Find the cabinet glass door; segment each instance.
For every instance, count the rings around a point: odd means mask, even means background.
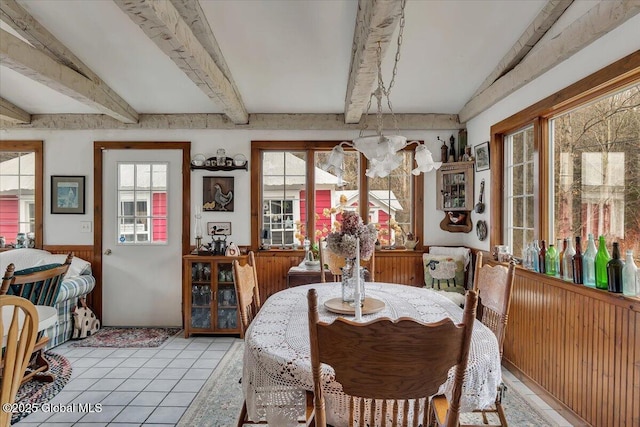
[[[211,328],[212,322],[211,316],[212,288],[211,286],[212,272],[211,264],[207,262],[194,262],[191,271],[192,276],[191,297],[191,327],[206,329]]]
[[[237,300],[233,278],[232,264],[228,263],[220,263],[218,266],[218,278],[217,299],[216,297],[217,304],[216,311],[217,317],[216,322],[216,328],[220,330],[229,329],[238,329],[238,319]]]
[[[466,185],[464,172],[459,172],[457,173],[448,173],[443,175],[443,207],[447,209],[465,208],[465,187]]]

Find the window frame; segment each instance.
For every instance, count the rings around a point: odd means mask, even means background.
[[[262,154],[266,151],[305,151],[308,161],[315,161],[314,153],[318,151],[329,151],[344,140],[332,141],[320,140],[298,141],[281,141],[253,140],[251,146],[251,248],[256,251],[260,246],[260,227],[262,215],[262,202],[261,198],[262,184]],[[417,237],[423,235],[424,213],[424,174],[415,175],[411,175],[413,191],[412,198],[412,219]],[[368,178],[365,174],[367,161],[364,155],[360,154],[360,164],[363,165],[359,179],[358,187],[361,195],[361,202],[359,206],[359,213],[364,220],[369,216]],[[315,191],[306,191],[306,202],[308,206],[315,206]],[[309,166],[306,171],[306,182],[315,182],[315,168]],[[315,220],[314,215],[308,215],[306,224],[307,230],[315,230]],[[416,250],[421,250],[423,245],[419,245]]]
[[[534,144],[534,238],[540,240],[544,239],[548,241],[553,234],[553,222],[550,217],[550,209],[553,200],[551,192],[552,172],[551,168],[552,156],[549,129],[549,119],[630,85],[640,83],[640,50],[629,55],[526,108],[502,121],[491,126],[490,148],[492,155],[491,182],[491,193],[499,196],[491,198],[491,206],[490,211],[493,224],[490,233],[490,247],[501,244],[504,239],[505,209],[505,196],[506,180],[504,175],[505,159],[505,136],[533,124]]]
[[[44,204],[43,157],[43,141],[39,140],[20,141],[18,140],[7,140],[5,141],[0,141],[0,151],[23,152],[35,152],[35,195],[34,193],[35,207],[34,228],[35,230],[35,248],[43,248],[43,226]]]

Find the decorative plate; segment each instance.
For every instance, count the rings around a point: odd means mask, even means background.
[[[486,239],[487,235],[487,225],[486,221],[482,220],[479,220],[476,225],[476,227],[477,235],[480,241],[484,241]]]
[[[341,297],[335,298],[325,301],[324,305],[327,310],[339,314],[350,314],[355,315],[355,307],[350,305],[349,303],[343,302]],[[378,312],[384,309],[385,305],[383,301],[377,299],[366,297],[362,308],[362,314],[370,314]]]

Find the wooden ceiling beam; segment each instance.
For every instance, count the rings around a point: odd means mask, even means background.
[[[380,42],[383,58],[389,45],[401,14],[401,0],[359,0],[352,48],[352,53],[345,102],[345,117],[346,123],[358,123],[366,108],[377,77],[377,58],[376,51]]]
[[[114,98],[112,93],[104,90],[104,85],[97,84],[83,75],[59,62],[4,30],[0,29],[0,61],[3,65],[31,79],[39,82],[59,92],[95,109],[100,112],[125,123],[136,123],[139,115],[119,97]]]
[[[562,32],[555,37],[539,43],[519,64],[480,93],[470,99],[458,114],[461,124],[466,122],[573,55],[610,31],[616,28],[640,12],[640,2],[636,0],[611,0],[598,3],[585,14],[566,27]]]
[[[211,129],[234,130],[333,130],[356,131],[360,130],[360,124],[346,124],[342,114],[251,114],[249,123],[244,125],[236,125],[232,123],[222,114],[141,114],[138,123],[130,124],[125,124],[103,115],[79,114],[65,114],[37,115],[33,114],[29,124],[3,124],[3,129],[62,130],[123,129],[129,130],[136,129]],[[451,130],[463,128],[456,115],[446,114],[395,114],[400,130]],[[372,115],[367,119],[373,123],[376,117]],[[388,115],[385,119],[387,123],[391,123],[391,119]]]
[[[121,117],[124,122],[137,122],[137,112],[123,99],[100,79],[93,71],[21,6],[14,0],[0,0],[0,18],[25,39],[40,52],[45,54],[55,61],[81,75],[93,83],[92,87],[98,87],[103,96],[110,100],[108,105],[104,105],[100,110],[117,119]],[[118,111],[112,111],[112,104],[120,105],[115,109]],[[89,105],[94,106],[98,96]]]
[[[0,120],[7,121],[13,123],[30,123],[31,119],[31,115],[27,112],[22,109],[4,98],[0,98]]]
[[[248,122],[249,116],[243,103],[233,84],[195,34],[191,25],[187,23],[174,4],[182,10],[190,7],[189,12],[192,16],[188,22],[193,23],[193,17],[197,15],[198,28],[202,29],[206,21],[200,7],[194,8],[194,2],[186,2],[182,0],[113,0],[143,31],[202,91],[221,107],[227,117],[235,124],[244,124]],[[210,43],[214,43],[216,39],[210,39]],[[219,61],[222,57],[220,52]]]
[[[518,40],[501,60],[496,67],[479,87],[472,97],[476,96],[486,89],[498,79],[505,74],[513,69],[529,52],[547,32],[571,4],[574,0],[549,0],[527,29],[523,33]]]

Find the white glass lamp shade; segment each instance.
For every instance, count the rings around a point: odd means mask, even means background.
[[[366,176],[372,178],[379,177],[383,178],[389,175],[390,173],[401,165],[403,160],[402,156],[395,154],[388,153],[381,159],[371,159],[370,162],[371,168],[366,170]]]
[[[428,172],[434,169],[438,169],[442,166],[442,162],[434,162],[433,160],[432,153],[427,149],[425,145],[418,145],[418,147],[416,148],[414,157],[417,164],[417,168],[413,169],[412,172],[414,175],[418,175],[424,172]]]
[[[318,166],[324,171],[328,171],[333,168],[334,173],[339,179],[339,183],[342,183],[342,178],[344,171],[343,167],[344,159],[345,155],[344,150],[341,145],[336,145],[332,150],[326,163],[322,163]]]
[[[377,159],[379,161],[383,161],[383,160],[387,154],[394,154],[406,145],[406,137],[395,135],[391,136],[377,135],[372,136],[362,137],[354,139],[354,147],[360,152],[369,160]]]

